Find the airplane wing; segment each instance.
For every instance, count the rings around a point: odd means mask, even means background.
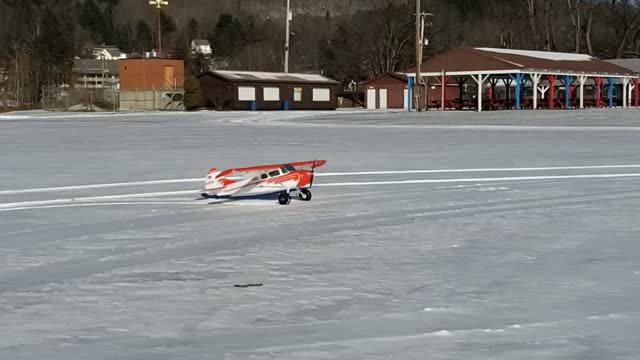
[[[222,191],[217,194],[219,196],[227,196],[236,194],[242,192],[243,188],[249,184],[253,179],[254,178],[248,178],[243,180],[242,180],[229,185]]]
[[[305,167],[311,168],[314,166],[314,162],[316,168],[324,165],[328,162],[325,160],[313,160],[309,161],[304,161],[300,162],[288,163],[290,165],[294,167],[295,168],[307,168]]]
[[[220,178],[227,177],[231,175],[238,175],[244,177],[252,178],[256,175],[253,173],[267,170],[278,169],[287,164],[292,166],[295,168],[303,168],[307,167],[310,168],[314,165],[314,160],[309,160],[311,161],[306,161],[289,163],[285,163],[265,165],[254,166],[250,167],[236,168],[229,169],[222,172],[215,178]],[[315,167],[319,167],[325,165],[327,161],[325,160],[315,160]]]

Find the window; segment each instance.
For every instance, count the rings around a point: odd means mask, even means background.
[[[314,88],[313,91],[313,101],[316,102],[326,101],[330,101],[330,89],[326,88]]]
[[[269,176],[271,177],[275,177],[280,175],[280,170],[275,170],[270,172],[269,171]]]
[[[263,100],[266,101],[280,101],[279,90],[281,90],[277,87],[264,87],[263,90]]]
[[[261,179],[267,179],[268,177],[268,175],[266,174],[262,174],[261,177]]]
[[[239,87],[238,88],[238,100],[241,101],[255,101],[256,98],[255,93],[255,87],[251,87],[241,86]]]
[[[297,102],[301,102],[302,100],[302,87],[295,87],[294,90],[294,101]]]

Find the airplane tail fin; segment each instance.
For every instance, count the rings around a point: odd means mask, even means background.
[[[216,168],[212,168],[208,173],[205,179],[205,189],[219,189],[227,186],[231,184],[235,183],[235,181],[224,177],[218,177],[222,173]]]
[[[205,189],[212,189],[222,187],[222,183],[216,178],[220,173],[219,169],[213,168],[211,169],[210,169],[205,179]]]

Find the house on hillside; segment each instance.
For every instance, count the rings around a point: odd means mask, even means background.
[[[194,39],[191,43],[191,49],[192,53],[196,54],[211,55],[212,51],[211,46],[209,41],[205,39]]]
[[[108,46],[102,45],[104,46],[94,47],[92,50],[92,54],[94,59],[115,60],[122,59],[126,59],[127,55],[121,52],[117,47],[113,46]]]

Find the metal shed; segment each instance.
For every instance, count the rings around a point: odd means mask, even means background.
[[[323,76],[314,74],[238,71],[220,71],[204,72],[197,77],[200,82],[203,99],[207,107],[222,110],[335,110],[337,106],[337,94],[338,82]]]

